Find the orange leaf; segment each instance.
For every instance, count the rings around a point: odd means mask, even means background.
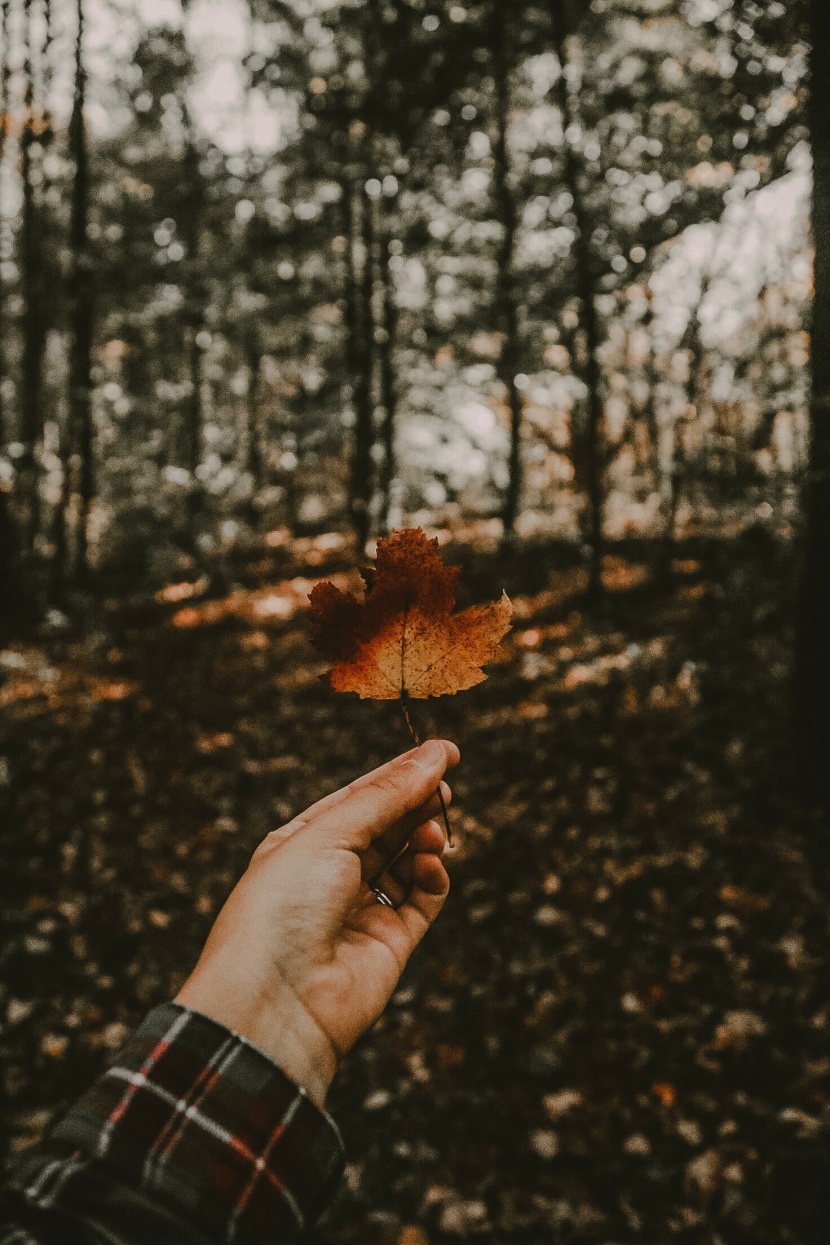
[[[310,594],[312,624],[317,648],[334,664],[326,678],[333,690],[357,692],[361,698],[396,699],[405,695],[417,699],[457,693],[485,679],[481,666],[492,660],[501,638],[509,630],[512,607],[505,593],[500,601],[452,613],[460,569],[442,564],[437,540],[430,540],[420,528],[393,531],[388,538],[379,540],[375,566],[364,571],[365,597],[363,603],[324,580]]]
[[[748,912],[760,912],[766,910],[769,906],[770,901],[765,897],[756,894],[736,885],[726,884],[719,890],[719,898],[726,904],[731,907]]]
[[[234,735],[227,732],[221,732],[213,734],[200,736],[197,741],[196,745],[199,752],[206,755],[211,754],[219,750],[231,747],[234,743]]]
[[[99,701],[119,701],[129,698],[135,690],[134,685],[124,681],[117,681],[97,680],[93,690],[93,698]]]
[[[676,1099],[676,1091],[674,1086],[669,1083],[658,1083],[652,1084],[652,1091],[655,1095],[665,1107],[671,1107],[674,1103]]]

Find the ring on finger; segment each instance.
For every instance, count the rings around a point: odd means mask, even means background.
[[[384,906],[395,909],[395,905],[392,900],[381,888],[373,885],[370,889],[377,902]]]

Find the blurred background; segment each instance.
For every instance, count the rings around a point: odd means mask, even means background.
[[[336,697],[321,685],[303,619],[309,590],[321,577],[354,587],[356,568],[388,529],[423,525],[465,569],[461,604],[512,595],[516,622],[486,685],[421,708],[421,727],[459,740],[453,899],[382,1021],[354,1055],[332,1099],[352,1157],[344,1190],[318,1239],[375,1245],[481,1242],[813,1242],[827,1230],[830,1093],[826,830],[830,737],[830,42],[822,0],[8,0],[0,0],[0,755],[0,869],[7,894],[0,1002],[7,1131],[12,1154],[30,1142],[91,1078],[146,1009],[174,992],[257,839],[315,798],[408,745],[392,708]]]
[[[758,518],[786,530],[805,457],[810,158],[805,113],[807,51],[798,6],[770,3],[498,4],[193,2],[18,2],[3,4],[2,479],[12,488],[21,550],[42,594],[91,571],[133,586],[163,582],[185,564],[279,527],[302,534],[353,528],[360,542],[391,524],[497,519],[506,532],[553,534],[591,546],[604,538],[733,531]]]

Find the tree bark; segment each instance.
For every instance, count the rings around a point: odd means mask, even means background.
[[[568,30],[561,0],[551,0],[550,9],[551,36],[560,71],[553,89],[553,97],[562,118],[564,181],[573,201],[572,211],[575,223],[574,257],[577,295],[581,306],[585,348],[585,360],[581,378],[587,387],[586,420],[582,442],[584,484],[588,503],[588,542],[591,550],[588,592],[589,598],[596,599],[602,594],[602,561],[604,549],[604,518],[605,484],[603,433],[604,409],[602,390],[602,371],[599,354],[602,339],[595,299],[595,283],[590,246],[590,229],[581,190],[579,162],[566,133],[575,120],[573,103],[566,76],[567,58],[565,46]]]
[[[502,233],[497,255],[496,302],[496,320],[503,337],[502,347],[497,367],[498,376],[507,393],[509,424],[508,476],[501,516],[505,537],[513,533],[521,499],[522,479],[521,443],[523,403],[516,381],[520,368],[519,318],[514,265],[518,224],[516,204],[512,185],[508,137],[510,110],[509,59],[507,46],[509,21],[501,0],[493,0],[491,53],[495,90],[495,140],[493,150],[494,199],[496,214]]]
[[[382,504],[382,520],[385,532],[389,529],[393,485],[396,474],[395,435],[397,408],[397,382],[395,359],[398,317],[394,280],[390,265],[392,237],[390,231],[386,229],[380,243],[380,279],[383,300],[382,315],[382,332],[378,349],[381,393],[383,409],[382,443],[383,447],[383,472],[381,482]]]
[[[13,521],[7,492],[0,486],[0,641],[6,641],[20,607],[19,594],[19,565],[16,528]],[[9,57],[9,21],[12,0],[2,0],[0,7],[0,116],[4,120],[0,124],[0,202],[2,198],[6,132],[5,120],[10,113],[10,91],[11,69]],[[6,378],[4,341],[5,319],[5,303],[3,281],[0,277],[0,441],[11,440],[13,433],[6,420],[4,383]]]
[[[309,402],[308,390],[301,376],[298,381],[298,390],[295,401],[294,413],[291,417],[289,426],[293,428],[294,436],[293,444],[296,461],[294,467],[285,470],[281,480],[284,491],[284,503],[285,523],[292,536],[298,535],[301,497],[298,481],[298,473],[304,459],[304,431],[307,426]]]
[[[33,56],[32,0],[24,0],[25,38],[24,75],[24,119],[20,142],[22,193],[21,253],[23,312],[23,346],[20,402],[22,455],[20,461],[20,475],[24,544],[27,553],[32,553],[40,527],[40,497],[37,452],[42,435],[43,419],[42,411],[43,355],[45,339],[42,241],[37,196],[33,178],[34,148],[37,143],[40,120],[35,114],[35,94]]]
[[[677,540],[677,516],[684,491],[688,489],[688,461],[685,436],[687,426],[698,418],[702,391],[702,376],[705,354],[701,337],[701,309],[711,284],[711,274],[704,273],[698,298],[679,346],[688,353],[688,377],[686,385],[687,409],[674,421],[672,456],[669,472],[663,536],[657,560],[657,576],[662,578],[668,575]]]
[[[348,183],[344,188],[347,248],[346,259],[346,353],[351,382],[355,421],[350,483],[349,512],[360,555],[369,537],[372,487],[372,460],[371,453],[374,435],[372,380],[373,372],[373,317],[372,313],[374,230],[372,201],[354,185]],[[355,211],[355,204],[359,194],[361,203],[360,218]]]
[[[72,259],[68,291],[72,317],[69,369],[69,447],[76,447],[79,458],[78,507],[76,544],[76,574],[83,581],[89,573],[89,515],[95,492],[95,482],[92,405],[92,357],[94,326],[94,270],[88,242],[89,212],[89,180],[88,149],[85,114],[86,92],[86,74],[83,50],[85,23],[83,0],[78,0],[75,60],[75,84],[73,108],[70,124],[70,146],[74,169],[70,239]],[[67,460],[63,470],[69,471]]]
[[[642,413],[648,441],[648,466],[651,472],[654,489],[659,496],[661,513],[665,506],[665,484],[661,462],[661,433],[658,415],[657,390],[659,375],[655,358],[654,329],[654,315],[652,301],[649,294],[649,303],[643,326],[649,337],[648,356],[644,371],[647,393],[642,409]]]
[[[794,727],[796,770],[800,790],[806,799],[830,812],[830,126],[830,19],[825,0],[809,0],[812,32],[810,117],[813,159],[813,191],[812,222],[815,253],[812,323],[812,386],[808,464],[803,496],[804,530],[801,557],[801,577],[796,627]]]
[[[10,112],[10,95],[11,69],[9,55],[9,20],[11,9],[11,0],[2,0],[0,7],[0,117],[7,118]],[[4,280],[0,274],[0,442],[13,440],[12,428],[8,426],[5,404],[6,356],[5,351],[5,339],[6,317]],[[7,128],[5,123],[0,123],[0,203],[3,198],[4,164]],[[0,246],[2,246],[2,221],[0,217]]]
[[[245,353],[247,369],[247,426],[246,465],[253,481],[254,494],[261,489],[263,482],[263,460],[261,430],[259,420],[259,396],[262,353],[254,333],[252,332],[246,335],[245,346]]]
[[[203,414],[202,405],[202,350],[198,340],[200,328],[198,323],[192,323],[187,330],[186,339],[186,354],[189,373],[189,392],[184,411],[183,444],[183,462],[195,483],[196,472],[201,463]]]
[[[0,643],[4,643],[13,633],[16,625],[22,618],[23,608],[18,541],[18,533],[12,517],[8,493],[4,487],[0,487]]]
[[[185,298],[184,328],[182,346],[183,361],[189,383],[189,393],[184,405],[181,449],[183,466],[191,473],[187,501],[187,540],[193,544],[204,501],[204,488],[196,473],[202,461],[204,416],[203,387],[203,349],[198,340],[205,324],[204,314],[207,297],[207,280],[202,265],[203,230],[207,203],[207,192],[201,168],[197,132],[186,103],[182,100],[182,120],[185,137],[185,147],[182,159],[182,179],[185,190],[181,207],[180,231],[185,253],[181,271],[181,277]]]

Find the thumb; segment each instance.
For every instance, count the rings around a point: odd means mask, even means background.
[[[376,838],[402,818],[418,809],[434,794],[445,771],[460,760],[458,748],[451,741],[433,739],[427,741],[415,750],[390,762],[376,771],[368,782],[360,783],[338,804],[315,818],[315,832],[351,851],[363,851]]]

